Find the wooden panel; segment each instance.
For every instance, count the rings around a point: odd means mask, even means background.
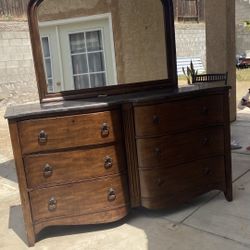
[[[124,153],[121,145],[115,145],[111,146],[103,147],[97,149],[83,150],[45,154],[30,155],[24,158],[27,182],[29,188],[33,188],[41,186],[54,185],[61,183],[68,183],[95,177],[109,175],[117,173],[125,169]]]
[[[127,206],[129,201],[128,198],[127,184],[126,180],[127,176],[117,176],[115,177],[109,177],[103,178],[93,181],[89,181],[54,187],[37,190],[30,192],[30,196],[32,209],[33,218],[35,222],[47,220],[52,218],[82,215],[83,214],[93,213],[111,210],[125,206]],[[110,188],[114,190],[114,194],[110,194],[116,196],[112,202],[107,199],[114,197],[109,196]],[[49,207],[49,201],[51,201],[51,205]],[[109,221],[113,221],[111,217]]]
[[[129,185],[131,207],[139,207],[141,202],[140,189],[139,177],[138,164],[137,156],[136,143],[134,125],[134,117],[133,108],[132,104],[125,104],[127,105],[123,105],[123,120],[124,134],[126,135],[124,139],[126,148],[127,164],[128,171]]]
[[[27,185],[26,180],[25,171],[23,163],[21,150],[17,124],[16,122],[9,121],[9,128],[12,145],[14,157],[15,159],[16,170],[18,179],[19,191],[22,207],[23,216],[28,243],[29,246],[34,246],[35,240],[36,238],[34,230],[32,218],[31,213],[31,209],[29,197],[27,190]]]
[[[172,102],[146,106],[141,106],[135,107],[135,118],[136,136],[149,136],[162,135],[171,132],[181,130],[185,130],[203,125],[214,124],[223,122],[223,96],[219,95],[215,95],[213,96],[209,96],[201,97],[179,101]]]
[[[210,127],[212,128],[201,129],[192,131],[188,133],[182,133],[174,135],[157,138],[137,139],[137,147],[139,167],[144,168],[163,167],[176,165],[181,163],[198,159],[206,157],[217,154],[224,154],[224,138],[223,127]]]
[[[25,154],[42,151],[82,146],[107,143],[119,140],[121,136],[120,115],[118,111],[110,111],[102,112],[89,114],[43,119],[38,119],[23,121],[18,124],[23,153]],[[39,143],[38,137],[42,130],[46,134],[47,138],[44,143]],[[108,134],[104,135],[102,133],[102,127],[104,124],[108,124]],[[41,137],[46,137],[43,133]]]
[[[218,157],[185,164],[172,168],[165,168],[150,170],[140,170],[140,177],[142,201],[142,206],[149,208],[161,208],[169,206],[168,201],[172,203],[178,202],[179,199],[183,201],[188,200],[194,196],[194,194],[200,194],[203,192],[213,189],[220,189],[225,190],[225,180],[224,157]]]

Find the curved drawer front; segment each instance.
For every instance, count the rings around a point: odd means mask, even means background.
[[[119,140],[121,136],[120,115],[119,111],[106,111],[108,112],[103,112],[88,114],[70,116],[41,119],[37,119],[19,122],[18,126],[20,133],[20,139],[22,147],[22,152],[25,154],[49,150],[82,146],[107,143]]]
[[[137,139],[137,149],[138,155],[139,167],[144,168],[163,167],[175,165],[182,163],[217,154],[224,154],[224,136],[223,127],[213,127],[211,128],[203,129],[192,131],[188,133],[181,133],[176,135],[160,137],[160,138]]]
[[[90,178],[114,174],[124,170],[124,153],[121,145],[115,145],[111,146],[101,147],[96,149],[82,150],[55,153],[31,155],[24,157],[26,176],[29,189],[48,185],[55,185],[61,183],[66,183],[83,180],[87,178]]]
[[[216,96],[208,96],[191,99],[160,104],[154,105],[145,106],[141,106],[135,107],[135,127],[137,136],[147,136],[162,135],[170,132],[192,128],[204,125],[220,123],[224,121],[223,112],[223,96],[218,95]]]
[[[187,200],[193,197],[194,194],[198,194],[213,189],[225,189],[224,157],[217,157],[213,158],[180,165],[178,167],[149,170],[140,170],[140,179],[142,202],[143,206],[150,208],[164,207],[166,200],[173,201],[177,201],[177,199]],[[149,202],[151,198],[152,202]]]
[[[128,205],[128,193],[127,189],[126,176],[109,177],[103,178],[93,181],[89,181],[61,186],[42,189],[30,192],[31,205],[33,218],[35,222],[61,217],[74,216],[111,210]]]

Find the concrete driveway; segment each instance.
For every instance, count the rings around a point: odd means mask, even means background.
[[[238,114],[238,120],[232,124],[232,137],[241,144],[244,148],[232,151],[234,190],[234,202],[228,203],[225,199],[223,194],[217,191],[211,192],[198,198],[176,210],[155,212],[142,209],[134,209],[125,220],[107,225],[89,226],[59,227],[44,230],[34,248],[39,249],[106,250],[118,250],[122,249],[137,250],[166,250],[245,250],[250,249],[250,151],[245,150],[250,144],[250,109],[245,109]],[[4,110],[0,111],[0,232],[0,249],[13,250],[27,249],[25,231],[19,197],[18,187],[8,131],[7,123],[3,118]]]

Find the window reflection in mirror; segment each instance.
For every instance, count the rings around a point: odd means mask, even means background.
[[[108,86],[112,85],[133,83],[164,79],[168,79],[167,68],[163,7],[160,0],[73,0],[44,0],[39,7],[38,15],[40,36],[41,40],[48,92],[51,93],[70,90],[74,90]]]

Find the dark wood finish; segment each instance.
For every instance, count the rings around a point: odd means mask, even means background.
[[[180,130],[186,129],[184,130],[190,129],[204,125],[210,125],[224,122],[223,111],[223,97],[220,95],[216,95],[212,96],[206,96],[183,100],[180,105],[180,101],[172,102],[165,102],[158,104],[151,105],[147,105],[135,107],[135,120],[136,136],[140,137],[149,136],[162,135]]]
[[[23,161],[22,158],[21,147],[19,138],[19,134],[18,130],[17,123],[10,121],[9,122],[9,126],[10,134],[12,145],[13,152],[16,166],[16,173],[17,171],[19,190],[24,220],[28,243],[29,246],[33,246],[35,243],[36,238],[35,236],[31,211],[30,201],[29,196],[27,192],[27,187],[26,178]]]
[[[174,168],[167,168],[144,170],[140,168],[140,174],[142,202],[142,206],[153,209],[160,208],[165,208],[179,202],[173,202],[180,200],[183,202],[189,200],[192,196],[214,189],[218,189],[224,191],[226,190],[226,186],[224,161],[224,157],[217,157],[208,159],[196,161],[191,163],[184,164]]]
[[[46,119],[39,119],[23,121],[19,123],[18,128],[19,128],[23,154],[59,149],[78,147],[82,146],[108,143],[121,139],[120,113],[117,111],[106,111],[108,112],[92,113],[94,114],[77,115],[65,117],[58,117]]]
[[[53,225],[65,225],[90,224],[111,222],[125,217],[131,208],[143,206],[150,209],[174,207],[199,195],[214,189],[223,190],[228,201],[232,201],[232,187],[230,141],[229,104],[229,87],[221,85],[216,87],[203,87],[197,86],[165,92],[161,90],[111,97],[106,97],[100,101],[64,102],[55,106],[22,106],[19,110],[12,107],[8,110],[10,130],[16,162],[20,191],[28,237],[29,245],[34,245],[36,236],[43,228]],[[43,148],[43,144],[48,144],[47,148]]]
[[[125,162],[122,145],[114,145],[91,149],[70,151],[46,154],[37,154],[24,157],[25,168],[28,187],[33,189],[38,187],[49,186],[57,184],[63,184],[109,175],[116,174],[125,170]]]
[[[43,229],[46,227],[50,226],[67,225],[84,225],[108,223],[117,221],[125,217],[128,213],[130,209],[129,205],[127,206],[118,207],[112,210],[104,211],[96,213],[82,214],[83,215],[64,217],[59,217],[51,218],[50,220],[37,222],[34,226],[35,230],[36,235],[37,234]]]
[[[138,166],[137,154],[135,137],[134,122],[134,117],[133,106],[130,104],[125,104],[127,105],[123,105],[123,122],[125,138],[126,151],[127,161],[128,176],[129,180],[130,193],[131,207],[137,207],[141,205],[140,184]]]
[[[151,81],[139,83],[122,84],[121,82],[118,86],[108,86],[104,87],[70,91],[66,91],[58,93],[48,93],[45,75],[45,71],[43,65],[43,58],[38,25],[38,12],[39,6],[44,0],[30,0],[28,7],[28,19],[30,30],[30,35],[33,54],[38,88],[39,96],[41,102],[53,101],[57,101],[65,99],[75,99],[84,98],[102,95],[113,95],[127,93],[149,89],[154,89],[160,87],[177,87],[177,79],[176,52],[175,39],[174,22],[173,7],[172,0],[157,0],[162,2],[163,6],[165,22],[166,44],[167,65],[168,79],[157,81]]]
[[[30,196],[33,218],[35,223],[55,218],[74,216],[85,214],[101,212],[116,209],[114,208],[126,207],[129,201],[127,189],[126,176],[119,176],[101,178],[93,181],[87,181],[55,187],[51,187],[47,189],[42,189],[31,191]],[[113,194],[111,191],[112,188]]]
[[[137,147],[139,167],[141,168],[164,167],[162,166],[168,167],[190,161],[198,159],[215,155],[224,155],[224,138],[223,127],[212,127],[210,128],[202,129],[191,131],[187,133],[179,133],[175,135],[167,136],[157,138],[137,139]]]

